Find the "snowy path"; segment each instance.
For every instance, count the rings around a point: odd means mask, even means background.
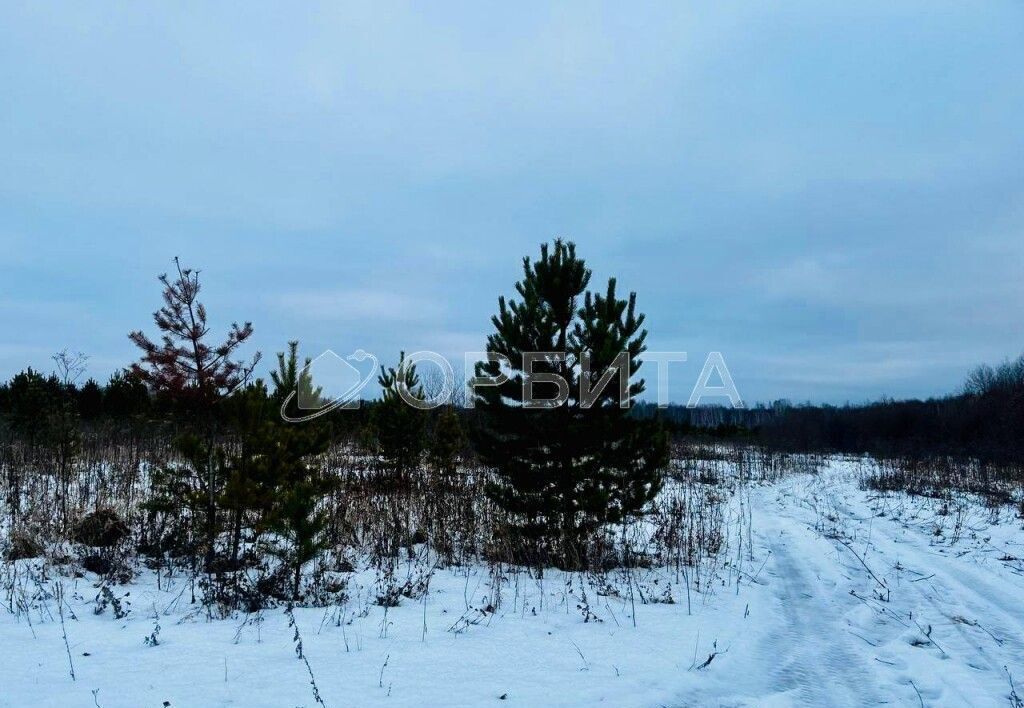
[[[958,538],[949,537],[950,517],[934,514],[939,504],[895,495],[886,500],[859,489],[849,466],[838,462],[821,475],[793,477],[753,493],[755,548],[767,557],[755,583],[741,587],[740,596],[749,615],[738,627],[723,608],[715,622],[730,648],[703,677],[673,705],[778,706],[1011,706],[1008,672],[1018,681],[1024,680],[1024,570],[1018,558],[1024,556],[1024,532],[1011,510],[1004,510],[997,525],[980,506],[970,508]],[[936,536],[936,528],[945,523],[945,532]]]
[[[1005,508],[996,524],[981,506],[943,515],[936,504],[897,495],[885,498],[858,489],[851,464],[838,461],[821,474],[796,476],[750,490],[752,547],[730,543],[731,562],[712,593],[693,593],[693,615],[688,615],[684,589],[671,588],[676,604],[637,604],[634,628],[629,598],[585,593],[595,620],[583,621],[579,575],[507,579],[497,614],[480,615],[494,591],[486,568],[437,571],[426,602],[408,601],[387,612],[356,596],[340,619],[334,609],[296,609],[306,653],[326,706],[699,706],[1011,706],[1008,672],[1024,683],[1024,579],[1022,522]],[[307,669],[293,654],[292,633],[279,609],[243,626],[241,618],[208,622],[175,597],[184,590],[181,583],[158,592],[141,578],[131,589],[132,613],[122,621],[92,612],[96,590],[87,579],[67,580],[68,642],[78,680],[69,677],[67,652],[54,608],[30,612],[32,624],[0,609],[0,706],[97,706],[112,708],[207,706],[314,707]],[[147,648],[141,640],[153,630],[153,608],[161,608],[160,646]]]
[[[991,542],[994,535],[1020,551],[1023,538],[1020,520],[1005,512],[1002,525],[992,526],[985,521],[986,512],[976,508],[971,531],[953,541],[935,534],[935,517],[919,513],[920,499],[893,514],[886,501],[858,489],[841,464],[820,476],[789,479],[763,492],[754,524],[771,554],[763,574],[778,620],[757,624],[752,631],[761,638],[749,657],[751,665],[769,666],[775,655],[775,668],[762,671],[734,702],[755,705],[944,705],[963,706],[1009,705],[1010,684],[1004,666],[1016,677],[1024,677],[1024,577],[1019,562],[999,561]],[[729,704],[731,699],[723,693],[720,703]]]
[[[835,584],[823,580],[815,568],[814,552],[818,550],[813,538],[804,538],[805,534],[776,523],[766,527],[764,532],[771,554],[770,587],[785,623],[785,632],[767,636],[763,649],[765,655],[778,657],[778,666],[769,672],[768,688],[784,692],[794,692],[800,703],[806,705],[878,703],[871,685],[869,669],[851,634],[832,631],[843,624],[841,607],[834,596]]]

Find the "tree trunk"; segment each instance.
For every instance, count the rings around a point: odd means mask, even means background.
[[[239,552],[243,518],[243,511],[241,507],[234,509],[234,514],[232,538],[232,551],[231,560],[232,568],[236,567]]]
[[[206,562],[207,568],[212,567],[215,556],[216,524],[215,476],[213,447],[211,442],[208,454],[208,478],[209,494],[207,508],[207,522],[206,539],[207,543]]]

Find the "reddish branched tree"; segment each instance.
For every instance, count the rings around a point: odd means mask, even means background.
[[[182,267],[175,257],[177,276],[160,275],[159,280],[164,286],[162,307],[154,313],[154,320],[161,333],[160,342],[155,342],[140,331],[132,331],[128,336],[142,351],[142,358],[131,370],[156,393],[166,396],[194,431],[178,440],[178,447],[194,469],[194,475],[183,474],[184,470],[177,470],[177,474],[188,482],[172,486],[190,499],[205,498],[207,566],[213,562],[217,527],[218,466],[215,406],[248,380],[260,358],[259,352],[248,363],[233,358],[239,347],[251,337],[253,330],[251,322],[233,323],[225,340],[217,346],[207,343],[209,332],[206,309],[198,300],[200,289],[199,272]]]
[[[252,336],[253,330],[251,322],[233,323],[226,338],[220,345],[212,346],[206,341],[209,333],[206,309],[198,300],[200,290],[199,271],[181,268],[179,260],[175,258],[177,277],[173,280],[165,273],[158,278],[164,287],[163,296],[164,304],[154,315],[154,321],[161,333],[161,342],[154,342],[141,331],[133,331],[128,336],[142,351],[142,359],[131,368],[155,392],[166,395],[176,403],[183,404],[196,414],[208,413],[211,407],[247,380],[260,359],[258,352],[249,363],[231,358],[237,349]]]

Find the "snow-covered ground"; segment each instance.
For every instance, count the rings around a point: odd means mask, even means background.
[[[157,590],[151,574],[113,591],[132,604],[128,616],[115,620],[111,606],[95,615],[97,590],[89,578],[71,579],[50,575],[38,588],[65,587],[64,630],[53,599],[19,615],[0,609],[0,706],[154,706],[315,706],[310,671],[326,706],[683,706],[1012,705],[1010,676],[1024,684],[1024,534],[1021,520],[1005,507],[996,519],[980,504],[942,512],[939,503],[897,495],[883,496],[858,489],[855,463],[835,460],[821,473],[793,475],[742,494],[751,527],[732,526],[746,541],[729,544],[730,561],[719,566],[713,588],[685,590],[668,571],[597,579],[551,572],[539,579],[507,571],[499,584],[486,567],[437,570],[424,597],[386,609],[373,603],[373,572],[358,572],[350,582],[351,597],[343,607],[294,609],[306,662],[296,656],[294,632],[283,609],[211,622],[190,603],[186,579]],[[154,630],[154,614],[160,626],[156,647],[143,642]],[[675,603],[649,601],[670,596]],[[69,652],[76,680],[69,674]]]

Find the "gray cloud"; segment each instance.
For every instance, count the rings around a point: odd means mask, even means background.
[[[207,303],[218,324],[252,318],[259,347],[272,353],[297,336],[309,350],[377,348],[386,360],[400,349],[482,346],[498,294],[511,294],[521,258],[555,235],[574,238],[601,280],[614,274],[648,312],[651,349],[687,349],[694,378],[706,350],[723,350],[745,398],[854,399],[882,394],[925,396],[953,389],[971,361],[1014,355],[1022,348],[1024,238],[1024,137],[1017,126],[1024,109],[1023,9],[1015,4],[872,3],[831,7],[807,1],[763,8],[745,3],[667,3],[639,8],[590,4],[438,8],[348,5],[174,7],[5,4],[0,10],[0,198],[0,301],[38,303],[37,311],[2,310],[7,349],[0,348],[0,375],[49,361],[41,353],[67,346],[93,353],[95,362],[129,361],[128,329],[147,325],[160,296],[154,278],[176,255],[205,269]],[[78,314],[47,308],[50,303],[72,303]]]

